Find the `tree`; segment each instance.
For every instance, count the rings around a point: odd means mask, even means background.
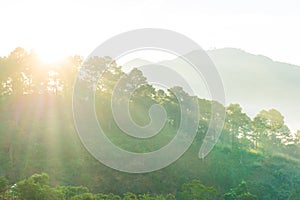
[[[21,180],[18,184],[17,182],[17,191],[18,195],[21,199],[28,200],[39,200],[41,196],[40,194],[41,192],[41,187],[33,182],[32,179],[27,179],[22,181]]]
[[[224,195],[224,200],[257,200],[257,198],[256,196],[251,194],[248,190],[248,189],[247,185],[245,181],[242,181],[236,188],[232,189]]]
[[[35,174],[28,178],[17,183],[17,191],[20,198],[26,200],[50,200],[51,198],[56,199],[58,199],[62,197],[62,193],[53,189],[49,187],[49,177],[47,174],[43,173],[41,174]]]
[[[295,139],[294,140],[295,144],[299,144],[300,142],[300,130],[297,130],[295,134]]]
[[[1,176],[0,179],[0,192],[2,195],[2,199],[4,199],[5,193],[7,191],[9,182],[8,181],[5,177]]]
[[[252,125],[252,129],[253,131],[251,137],[254,143],[254,147],[257,148],[258,146],[259,141],[261,137],[265,134],[266,130],[266,128],[262,118],[258,116],[256,116],[253,120]]]
[[[284,141],[288,141],[291,136],[290,131],[286,125],[284,123],[284,118],[282,114],[278,111],[274,109],[269,109],[271,110],[262,110],[254,119],[253,125],[253,129],[256,133],[257,140],[259,137],[259,140],[263,142],[265,146],[272,145],[278,145],[284,142]]]
[[[131,192],[126,192],[124,195],[123,200],[138,200],[137,196],[133,193]]]
[[[30,177],[30,178],[28,179],[34,181],[32,182],[41,186],[44,186],[49,184],[49,175],[45,173],[41,173],[43,174],[35,174]]]
[[[289,196],[288,200],[300,200],[300,188],[299,188],[295,190],[294,190],[290,196]]]
[[[92,193],[82,193],[84,194],[80,194],[72,197],[71,200],[94,200],[94,197]]]
[[[152,198],[150,194],[139,194],[138,197],[139,200],[154,200],[154,198]]]
[[[242,109],[239,104],[231,104],[227,107],[226,108],[226,121],[225,128],[230,132],[231,136],[231,140],[232,148],[236,142],[235,141],[239,139],[241,137],[247,137],[251,129],[251,120],[246,114],[242,112]]]
[[[121,197],[117,195],[111,194],[104,194],[100,193],[95,195],[94,194],[94,199],[97,200],[121,200]]]
[[[201,184],[199,180],[193,180],[192,182],[183,184],[182,187],[182,195],[184,199],[191,200],[210,200],[216,198],[216,190],[212,187],[208,187],[202,184]]]
[[[6,75],[12,79],[12,89],[14,94],[17,95],[22,95],[24,91],[24,82],[27,81],[28,77],[26,73],[28,69],[28,63],[29,53],[24,49],[20,47],[18,47],[12,52],[11,52],[6,61],[7,68],[8,68],[7,72],[9,73]]]
[[[62,191],[61,191],[56,188],[52,188],[49,186],[43,186],[41,189],[40,199],[43,200],[60,200],[64,199],[64,195]]]
[[[68,96],[73,92],[73,88],[76,78],[79,68],[83,61],[83,57],[76,55],[74,56],[70,56],[62,62],[58,68],[58,72],[60,76],[61,80],[63,84],[64,93]]]
[[[81,186],[62,186],[58,188],[60,189],[58,190],[61,190],[64,195],[66,199],[70,199],[75,196],[77,195],[86,194],[84,193],[89,193],[89,189],[87,187]]]

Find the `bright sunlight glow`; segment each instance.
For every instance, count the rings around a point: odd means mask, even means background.
[[[54,63],[60,61],[66,57],[68,55],[64,55],[64,53],[55,48],[44,48],[40,49],[35,49],[35,52],[36,50],[38,56],[43,62],[47,64]]]

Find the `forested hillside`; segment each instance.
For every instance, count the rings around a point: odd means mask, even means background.
[[[300,195],[300,131],[292,132],[285,123],[283,115],[276,109],[262,110],[252,119],[242,109],[242,105],[230,104],[225,107],[226,117],[224,128],[217,144],[207,157],[199,160],[198,153],[210,121],[212,104],[219,106],[221,110],[225,105],[197,97],[200,110],[199,125],[196,137],[192,145],[182,157],[170,166],[154,172],[142,174],[130,174],[117,171],[105,166],[91,156],[81,143],[74,125],[72,107],[72,96],[74,83],[83,60],[81,56],[71,56],[60,62],[49,64],[41,62],[34,52],[28,52],[21,48],[17,48],[6,57],[0,57],[0,176],[0,190],[6,198],[34,199],[152,199],[277,199],[297,199]],[[95,108],[99,122],[113,143],[127,150],[138,152],[147,152],[156,150],[168,143],[175,135],[180,122],[180,112],[178,100],[174,93],[180,93],[187,98],[193,98],[180,87],[174,87],[167,90],[158,89],[148,84],[141,71],[134,69],[126,75],[120,67],[108,57],[101,58],[95,57],[89,61],[90,67],[96,70],[105,63],[111,63],[95,87]],[[120,77],[125,77],[129,84],[123,87],[138,87],[131,97],[130,106],[132,116],[137,124],[144,125],[149,123],[148,109],[154,104],[160,104],[165,108],[169,119],[159,134],[149,139],[134,139],[123,133],[114,122],[110,104],[113,90]]]

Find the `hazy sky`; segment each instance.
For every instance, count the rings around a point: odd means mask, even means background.
[[[86,56],[103,41],[119,33],[139,28],[161,28],[170,29],[181,33],[194,40],[205,49],[228,47],[236,47],[255,54],[262,54],[276,60],[300,65],[300,11],[300,1],[294,0],[277,1],[273,0],[262,1],[256,0],[247,1],[229,0],[225,1],[219,0],[204,1],[200,0],[181,1],[177,0],[112,0],[108,1],[90,0],[75,0],[63,1],[59,0],[41,1],[1,0],[0,5],[0,20],[1,24],[0,39],[0,56],[6,55],[18,46],[24,47],[28,50],[33,49],[45,59],[53,59],[76,53]]]

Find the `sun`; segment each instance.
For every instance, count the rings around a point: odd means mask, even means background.
[[[55,63],[61,61],[68,56],[58,48],[60,47],[56,47],[48,48],[50,47],[46,47],[44,48],[37,48],[36,51],[38,56],[44,63],[48,64]]]

